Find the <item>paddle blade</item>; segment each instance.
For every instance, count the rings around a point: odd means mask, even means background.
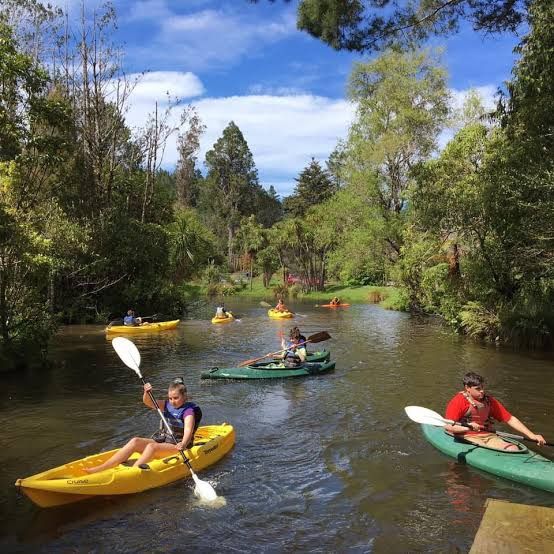
[[[195,483],[194,494],[203,501],[210,502],[215,500],[218,498],[217,494],[215,490],[210,483],[200,480],[194,472],[192,475]]]
[[[443,418],[440,414],[424,407],[414,406],[408,406],[404,408],[407,415],[411,420],[421,424],[425,424],[443,427],[449,424],[453,424],[454,421]]]
[[[321,332],[316,333],[308,337],[307,341],[312,343],[316,343],[328,340],[332,338],[330,334],[329,333],[325,331],[321,331]]]
[[[133,342],[123,337],[117,337],[112,340],[112,346],[125,365],[134,371],[141,379],[142,377],[139,367],[141,360],[140,354],[137,348]]]
[[[272,305],[264,301],[260,301],[259,305],[265,308],[271,308],[272,306]]]

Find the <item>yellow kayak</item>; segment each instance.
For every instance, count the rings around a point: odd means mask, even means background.
[[[289,311],[282,312],[274,310],[275,309],[269,309],[268,311],[268,315],[270,318],[277,319],[287,319],[292,318],[294,317],[294,313]]]
[[[226,311],[227,315],[226,317],[218,317],[216,316],[211,319],[212,324],[216,324],[227,323],[232,321],[235,319],[233,315],[230,311]]]
[[[154,332],[175,329],[181,320],[176,320],[161,322],[145,322],[138,326],[113,325],[105,328],[106,333],[121,334],[131,334],[146,332]]]
[[[130,460],[113,468],[93,474],[87,474],[83,468],[98,465],[110,457],[117,450],[113,450],[86,457],[23,479],[18,479],[15,484],[37,505],[44,508],[62,505],[97,496],[110,495],[131,494],[162,486],[177,480],[190,476],[190,471],[183,461],[179,453],[157,460],[153,460],[148,463],[150,470],[131,467],[133,459],[140,457],[138,453],[133,454]],[[185,452],[193,468],[197,472],[215,463],[231,450],[235,441],[235,432],[231,425],[224,423],[220,425],[205,426],[199,427],[195,435],[194,446]]]

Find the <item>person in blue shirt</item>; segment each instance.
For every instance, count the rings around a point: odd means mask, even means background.
[[[127,326],[138,326],[142,324],[142,320],[140,317],[136,317],[133,309],[129,309],[126,316],[123,319],[124,325]]]

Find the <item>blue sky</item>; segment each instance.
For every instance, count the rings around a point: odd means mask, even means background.
[[[207,128],[202,140],[201,161],[229,121],[233,120],[243,132],[253,154],[262,185],[274,185],[280,195],[291,194],[295,184],[294,179],[313,157],[324,162],[340,138],[346,138],[354,107],[345,98],[346,84],[353,62],[367,60],[369,56],[335,51],[296,29],[296,1],[270,3],[266,0],[251,4],[245,0],[114,0],[120,26],[114,39],[123,44],[125,52],[125,69],[127,73],[149,72],[136,87],[127,119],[131,127],[140,126],[157,101],[163,103],[166,91],[195,106]],[[447,68],[454,101],[458,103],[468,89],[477,87],[486,102],[491,103],[494,92],[509,77],[514,58],[512,51],[518,39],[510,35],[484,37],[464,27],[461,33],[448,38],[434,39],[432,45],[445,47],[443,60]],[[176,161],[175,137],[169,141],[164,157],[164,167],[173,168]],[[58,4],[77,14],[77,2],[69,3],[59,0]],[[99,4],[88,0],[85,5],[88,10]],[[177,122],[180,112],[178,108],[173,117]]]

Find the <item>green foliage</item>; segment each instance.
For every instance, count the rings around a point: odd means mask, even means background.
[[[471,301],[464,305],[460,313],[460,324],[465,333],[475,338],[494,338],[497,334],[499,330],[500,322],[497,312],[484,306],[478,302]]]
[[[223,276],[223,272],[221,268],[214,263],[213,259],[204,269],[202,276],[202,282],[207,285],[215,285],[220,283]]]
[[[177,209],[174,220],[168,227],[170,238],[170,263],[174,277],[178,282],[195,276],[212,260],[217,256],[217,247],[216,238],[211,231],[201,222],[199,217],[193,209]]]
[[[201,193],[200,208],[202,212],[214,215],[218,223],[216,227],[222,240],[227,242],[228,255],[231,261],[234,234],[240,223],[241,217],[256,214],[257,200],[264,192],[258,181],[258,177],[252,154],[242,133],[234,122],[230,122],[212,148],[206,155],[206,164],[208,171]]]
[[[382,50],[394,44],[411,47],[431,36],[448,34],[458,29],[460,20],[469,20],[476,30],[486,32],[515,31],[525,19],[527,6],[534,4],[529,0],[472,0],[468,2],[446,2],[442,0],[422,0],[411,2],[395,2],[388,0],[365,2],[361,0],[301,0],[298,7],[297,27],[338,50],[369,52]]]
[[[276,299],[280,298],[284,299],[289,297],[290,287],[286,284],[279,284],[275,286],[274,286],[272,290],[273,290],[273,294]]]
[[[283,206],[285,213],[294,217],[303,217],[310,208],[327,200],[336,190],[328,172],[322,169],[318,161],[313,158],[310,163],[300,174],[299,177],[295,179],[297,183],[293,194],[284,199]]]

